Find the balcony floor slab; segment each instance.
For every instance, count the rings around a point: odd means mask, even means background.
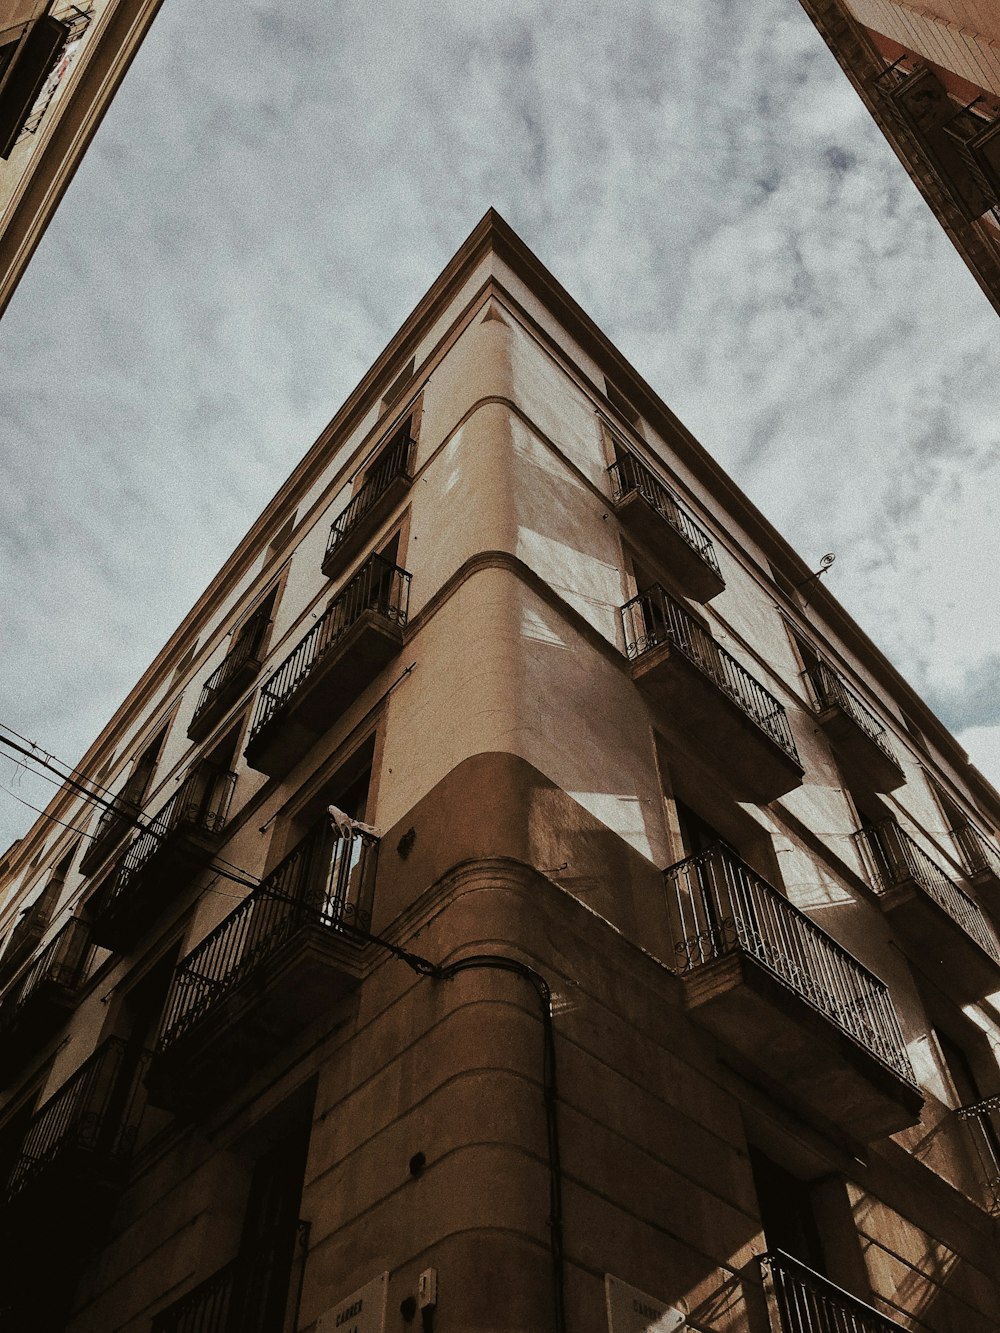
[[[801,785],[804,769],[743,711],[742,707],[670,642],[663,642],[644,652],[631,663],[632,678],[648,697],[672,718],[675,729],[696,741],[699,750],[713,752],[722,771],[742,799],[765,804]]]
[[[733,1064],[744,1069],[753,1081],[765,1081],[780,1099],[788,1098],[803,1115],[824,1127],[831,1123],[844,1133],[866,1143],[917,1123],[923,1099],[918,1090],[849,1036],[839,1026],[746,953],[734,952],[697,968],[683,976],[686,1007],[691,1017],[712,1032],[736,1057]]]

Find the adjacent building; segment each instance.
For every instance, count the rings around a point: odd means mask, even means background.
[[[899,1329],[995,1333],[1000,1317],[997,1264],[1000,801],[945,729],[803,563],[507,225],[491,211],[469,237],[207,589],[42,817],[4,862],[0,988],[0,1225],[6,1262],[4,1329],[51,1333],[324,1333],[344,1329],[616,1332],[687,1328],[709,1333],[886,1333]]]
[[[824,0],[800,0],[991,302],[1000,310],[1000,8],[991,0]]]
[[[160,5],[161,0],[0,0],[0,310],[2,314],[56,207]]]

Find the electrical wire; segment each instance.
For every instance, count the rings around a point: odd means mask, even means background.
[[[48,820],[84,837],[89,837],[90,835],[75,827],[57,819],[19,796],[0,782],[0,789],[24,806],[41,815]]]
[[[565,1272],[560,1152],[557,1110],[556,1056],[550,985],[538,971],[520,960],[499,954],[470,955],[443,966],[380,937],[370,934],[365,937],[384,948],[418,974],[437,980],[450,980],[465,970],[486,969],[506,971],[522,977],[530,983],[539,999],[543,1028],[543,1094],[545,1110],[549,1175],[549,1236],[553,1270],[553,1303],[556,1333],[566,1333]],[[0,742],[45,768],[86,797],[89,802],[110,811],[122,813],[116,800],[108,801],[72,778],[60,773],[49,761],[56,758],[8,727],[5,728],[45,755],[45,759],[2,735]],[[220,865],[214,860],[206,869],[251,890],[258,888],[261,882],[241,868],[225,861]],[[4,787],[7,793],[48,820],[67,828],[72,827],[31,805]],[[152,824],[143,825],[137,816],[129,821],[142,831],[159,836]],[[12,760],[28,772],[33,772],[24,762]],[[95,834],[80,834],[92,838]]]

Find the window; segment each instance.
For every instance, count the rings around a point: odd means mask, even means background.
[[[84,874],[90,874],[103,860],[129,827],[133,826],[143,800],[150,786],[169,727],[167,722],[136,759],[121,791],[100,817],[90,846],[81,859],[80,868]]]
[[[620,413],[622,417],[638,430],[641,425],[641,416],[625,395],[610,381],[605,377],[605,391],[608,402]]]
[[[415,357],[411,357],[409,361],[387,389],[382,399],[382,411],[388,410],[400,397],[413,376],[415,368]]]
[[[750,1161],[766,1243],[769,1250],[780,1249],[822,1276],[829,1276],[810,1185],[751,1145],[749,1149]]]
[[[252,658],[258,658],[265,645],[278,593],[278,585],[275,583],[260,603],[235,631],[232,637],[227,659],[233,658],[242,661]]]

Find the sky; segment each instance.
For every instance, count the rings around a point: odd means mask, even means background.
[[[997,640],[998,354],[997,318],[796,0],[540,3],[536,0],[425,0],[421,3],[308,0],[217,6],[198,0],[166,0],[0,324],[0,610],[5,668],[0,684],[0,720],[71,763],[80,757],[256,516],[486,209],[494,205],[807,562],[837,553],[826,584],[953,731],[985,774],[1000,784],[1000,647]],[[25,831],[52,790],[0,758],[0,848]]]

